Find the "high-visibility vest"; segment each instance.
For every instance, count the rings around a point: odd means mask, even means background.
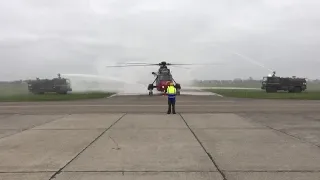
[[[176,88],[173,86],[168,86],[167,91],[168,94],[176,94]]]
[[[175,98],[176,92],[176,88],[173,86],[168,86],[167,90],[168,98]]]

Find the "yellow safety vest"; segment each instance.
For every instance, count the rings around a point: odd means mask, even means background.
[[[173,86],[168,86],[167,91],[168,94],[176,94],[176,88]]]

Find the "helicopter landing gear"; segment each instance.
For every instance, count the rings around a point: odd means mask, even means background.
[[[181,88],[180,84],[177,83],[175,86],[176,90],[177,90],[176,94],[179,95],[180,95],[180,92]]]
[[[148,87],[149,92],[149,96],[152,96],[153,94],[153,84],[149,84]]]

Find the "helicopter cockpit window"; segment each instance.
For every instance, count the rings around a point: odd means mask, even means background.
[[[161,69],[161,72],[164,73],[169,73],[169,70],[167,69]]]
[[[160,75],[159,78],[159,80],[168,81],[172,80],[171,79],[171,77],[167,75]]]

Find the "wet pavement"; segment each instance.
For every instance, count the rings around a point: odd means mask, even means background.
[[[311,180],[320,179],[320,114],[317,109],[319,105],[319,101],[256,100],[235,99],[204,95],[198,96],[183,95],[178,98],[177,110],[178,114],[165,114],[167,106],[165,96],[127,95],[129,96],[115,96],[107,99],[66,102],[18,103],[0,103],[0,180],[20,179],[33,180],[102,180],[157,179],[182,180],[186,179],[221,180]]]

